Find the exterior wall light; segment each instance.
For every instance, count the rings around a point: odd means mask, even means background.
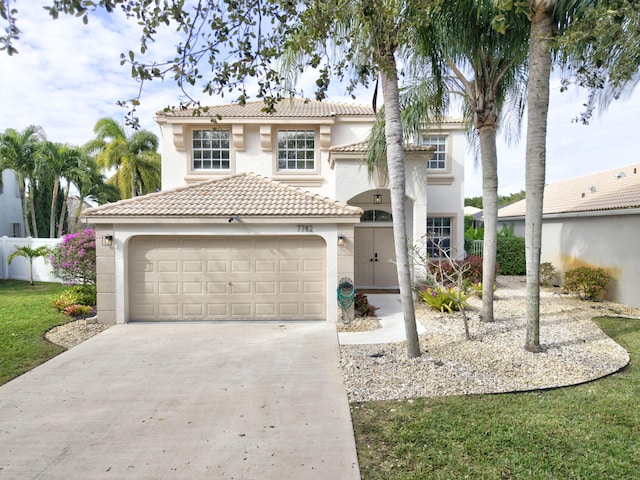
[[[102,238],[102,245],[104,246],[111,247],[113,244],[113,235],[104,235]]]
[[[382,202],[382,195],[380,194],[374,194],[374,204],[381,204]]]
[[[337,245],[340,247],[344,247],[346,243],[346,237],[342,235],[340,235],[338,236]]]

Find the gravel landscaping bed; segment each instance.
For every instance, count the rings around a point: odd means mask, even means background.
[[[408,360],[404,343],[377,345],[341,345],[341,364],[350,401],[362,401],[533,390],[570,385],[589,381],[617,371],[628,363],[630,357],[624,349],[604,334],[591,319],[596,316],[613,315],[640,318],[640,310],[622,305],[608,302],[585,302],[554,289],[544,289],[541,293],[541,312],[540,337],[543,353],[534,354],[524,351],[526,300],[524,278],[500,277],[494,307],[495,323],[480,323],[481,299],[470,299],[469,311],[471,340],[465,340],[462,318],[459,314],[441,314],[417,304],[415,314],[428,331],[420,337],[422,357]]]
[[[79,319],[53,328],[46,333],[45,338],[53,343],[64,347],[68,349],[109,328],[111,325],[101,324],[92,319]]]

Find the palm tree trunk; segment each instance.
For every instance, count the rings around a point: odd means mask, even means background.
[[[536,353],[542,351],[539,338],[540,310],[540,266],[544,186],[545,181],[547,121],[549,104],[549,89],[551,66],[551,57],[550,46],[553,32],[552,9],[542,7],[532,10],[529,61],[528,110],[527,147],[526,156],[526,216],[525,225],[526,255],[527,317],[525,350]]]
[[[39,238],[37,226],[36,216],[35,201],[35,187],[32,180],[30,180],[29,196],[30,212],[33,238]]]
[[[496,278],[495,270],[497,251],[497,231],[498,191],[497,154],[496,143],[496,128],[495,124],[478,127],[480,142],[480,148],[482,161],[483,185],[483,209],[484,225],[482,295],[482,322],[494,322],[494,286]]]
[[[26,194],[25,181],[23,176],[19,174],[19,193],[22,210],[23,223],[25,228],[25,236],[30,238],[31,234],[31,229],[28,220],[27,199]]]
[[[397,269],[407,342],[407,357],[412,358],[421,356],[417,331],[411,281],[405,209],[405,165],[402,128],[400,115],[398,81],[395,57],[391,53],[386,55],[384,65],[380,71],[384,102],[388,173],[393,220],[394,241],[397,265]]]
[[[52,194],[51,206],[50,215],[49,238],[54,238],[55,232],[55,223],[56,217],[55,213],[56,207],[56,203],[59,187],[59,177],[54,178],[54,182]]]
[[[65,191],[63,205],[62,203],[61,209],[58,226],[57,237],[58,238],[62,237],[64,225],[64,221],[67,211],[67,207],[68,199],[70,191],[70,186],[71,186],[70,182],[67,182],[67,187]]]

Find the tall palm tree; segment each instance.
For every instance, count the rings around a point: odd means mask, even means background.
[[[506,33],[500,33],[492,26],[497,11],[491,0],[458,0],[447,2],[431,12],[430,21],[418,28],[417,57],[428,62],[426,68],[427,75],[419,87],[408,90],[406,119],[420,123],[410,126],[408,131],[417,131],[424,120],[424,115],[411,113],[417,109],[425,114],[447,110],[445,105],[432,95],[440,93],[431,84],[439,78],[447,85],[449,92],[462,98],[465,117],[470,120],[479,143],[483,175],[483,208],[484,222],[482,316],[483,321],[490,322],[494,320],[493,309],[497,240],[498,187],[496,138],[498,127],[512,119],[518,126],[524,110],[525,100],[528,27],[527,21],[518,15],[511,14],[508,19],[510,27]],[[424,68],[417,73],[425,72]]]
[[[398,68],[397,57],[404,46],[411,22],[417,18],[413,2],[402,0],[352,0],[346,2],[331,0],[324,2],[313,2],[301,13],[297,30],[287,39],[291,55],[285,70],[294,71],[305,61],[317,67],[323,58],[327,59],[323,77],[317,82],[321,87],[317,97],[321,99],[331,76],[344,76],[346,72],[353,72],[355,76],[354,83],[361,82],[366,83],[379,75],[384,101],[386,153],[393,220],[394,240],[398,277],[407,343],[407,357],[417,357],[421,355],[417,331],[412,292],[405,208],[405,164],[399,96]]]
[[[156,135],[146,130],[138,130],[128,137],[123,127],[114,120],[109,118],[101,118],[94,127],[96,138],[88,143],[85,148],[90,152],[95,152],[98,165],[105,169],[116,169],[116,173],[107,181],[119,188],[121,198],[131,198],[141,194],[149,193],[160,189],[160,156],[157,152],[159,142]]]
[[[64,193],[64,198],[58,222],[58,226],[57,237],[61,237],[63,233],[65,218],[67,216],[68,200],[73,186],[78,190],[78,185],[82,182],[88,182],[96,179],[91,176],[92,167],[98,168],[95,162],[86,151],[78,147],[74,147],[74,151],[69,157],[69,162],[66,168],[60,175],[66,181],[63,187]]]
[[[78,206],[73,216],[76,222],[77,222],[81,214],[85,200],[89,200],[94,201],[100,204],[117,201],[120,197],[119,192],[116,186],[106,183],[106,178],[97,164],[94,158],[86,152],[82,157],[82,164],[83,174],[73,179],[73,181],[78,193]],[[74,224],[69,227],[73,230],[77,230],[78,224]]]
[[[18,177],[19,194],[22,206],[23,220],[27,236],[39,237],[35,218],[34,191],[34,176],[36,160],[36,153],[40,144],[45,138],[45,134],[41,127],[32,125],[27,127],[21,132],[14,129],[7,129],[0,137],[0,172],[4,169],[10,169],[15,171]],[[28,218],[26,190],[29,185],[29,197],[31,216],[31,228]]]
[[[52,187],[49,222],[49,238],[56,238],[57,200],[60,188],[60,182],[61,178],[65,177],[69,171],[75,168],[78,163],[78,158],[81,154],[80,148],[67,144],[56,143],[45,141],[41,146],[38,152],[38,159],[36,169],[37,173],[50,176],[52,180]],[[64,211],[65,207],[63,204],[61,211]]]
[[[539,338],[540,292],[540,265],[542,230],[543,202],[546,168],[546,142],[548,118],[551,64],[552,66],[552,42],[554,35],[561,34],[569,23],[583,10],[594,3],[594,0],[530,0],[528,16],[530,21],[529,69],[526,164],[526,206],[525,229],[527,304],[527,319],[525,349],[534,353],[542,351]]]

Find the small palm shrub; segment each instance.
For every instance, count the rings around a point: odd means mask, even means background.
[[[577,295],[580,299],[585,300],[594,301],[600,299],[607,289],[608,284],[611,279],[611,275],[602,268],[598,267],[590,267],[584,266],[572,269],[566,272],[564,276],[564,286],[568,291]]]
[[[461,307],[464,308],[469,297],[468,292],[462,292],[458,293],[458,289],[454,287],[433,286],[422,289],[417,292],[421,300],[433,309],[445,313],[445,312],[452,313],[460,310]]]

